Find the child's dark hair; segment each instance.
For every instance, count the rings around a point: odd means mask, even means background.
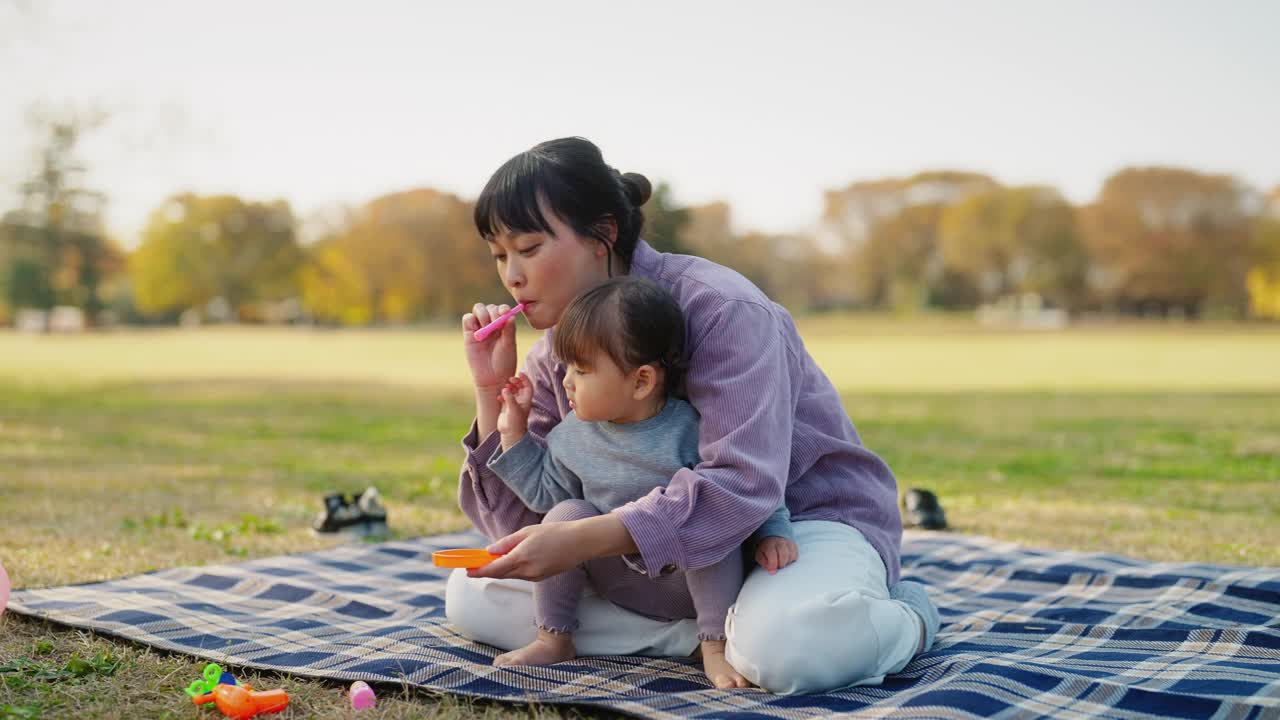
[[[681,308],[671,294],[654,282],[634,276],[621,276],[610,280],[576,297],[563,313],[554,330],[554,353],[564,363],[588,367],[596,351],[603,351],[626,373],[650,362],[657,365],[665,372],[665,392],[670,395],[680,395],[684,378],[685,327]]]
[[[543,142],[511,158],[492,175],[477,200],[474,212],[474,222],[481,236],[488,239],[501,229],[527,233],[553,233],[540,207],[541,202],[580,235],[598,240],[609,249],[607,271],[612,276],[612,259],[616,254],[623,262],[623,273],[629,266],[644,220],[641,208],[651,195],[651,184],[644,176],[634,173],[623,174],[606,164],[598,147],[584,138],[570,137]],[[617,224],[616,240],[610,246],[606,229],[609,218]]]

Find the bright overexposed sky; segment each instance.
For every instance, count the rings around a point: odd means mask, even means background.
[[[600,145],[611,165],[672,183],[678,202],[729,201],[739,227],[775,231],[811,228],[821,213],[823,191],[859,180],[943,167],[987,172],[1006,183],[1052,183],[1076,203],[1091,200],[1107,175],[1128,164],[1170,164],[1233,174],[1263,190],[1280,183],[1280,1],[1182,2],[1159,0],[1027,2],[488,2],[219,0],[118,1],[0,0],[0,213],[16,203],[15,187],[30,172],[36,139],[24,120],[31,105],[105,108],[111,120],[87,140],[83,152],[92,185],[110,195],[109,226],[129,246],[149,213],[173,192],[232,193],[255,199],[287,198],[300,215],[402,189],[429,185],[473,198],[504,159],[546,138],[583,134]]]

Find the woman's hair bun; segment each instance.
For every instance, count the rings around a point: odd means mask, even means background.
[[[637,207],[644,205],[651,196],[652,192],[652,187],[650,181],[644,176],[638,173],[628,172],[621,175],[622,181],[628,197],[632,203]]]

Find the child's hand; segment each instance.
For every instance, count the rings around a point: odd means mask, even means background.
[[[502,389],[500,396],[500,409],[496,424],[501,437],[503,450],[507,449],[523,438],[527,431],[528,417],[532,403],[533,390],[532,383],[526,374],[522,373],[518,376],[510,378]]]
[[[757,547],[755,554],[755,561],[771,575],[798,559],[798,546],[789,539],[777,536],[770,536],[761,541]]]

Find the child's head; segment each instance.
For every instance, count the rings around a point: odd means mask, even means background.
[[[578,296],[567,307],[554,331],[554,353],[568,366],[564,384],[578,417],[585,420],[627,421],[669,394],[677,394],[682,381],[685,332],[682,312],[677,302],[667,291],[651,281],[633,276],[623,276],[611,279]]]

